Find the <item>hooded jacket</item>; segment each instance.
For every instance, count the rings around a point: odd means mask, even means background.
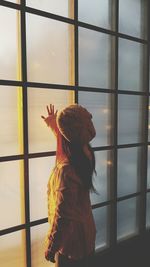
[[[76,174],[72,166],[66,161],[61,161],[56,164],[51,173],[48,183],[47,187],[48,213],[48,220],[50,227],[46,239],[46,244],[50,251],[54,253],[58,252],[66,256],[71,259],[80,259],[85,257],[91,254],[95,248],[96,228],[92,212],[92,209],[90,199],[89,190],[85,190],[82,185],[80,178]]]

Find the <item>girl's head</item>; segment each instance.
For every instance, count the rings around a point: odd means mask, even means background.
[[[75,104],[67,107],[57,113],[56,122],[60,133],[62,137],[60,144],[60,149],[63,155],[68,158],[71,164],[82,181],[83,187],[86,189],[90,189],[95,192],[96,192],[92,182],[92,177],[95,170],[95,156],[93,151],[89,143],[95,136],[96,132],[94,126],[92,122],[92,114],[90,113],[84,108],[81,105]],[[89,151],[91,155],[91,159],[85,154],[84,149],[85,145],[87,146]],[[56,152],[59,153],[59,151]]]
[[[96,133],[92,120],[92,114],[90,113],[84,108],[81,105],[75,104],[71,105],[67,107],[58,112],[56,120],[58,128],[60,132],[64,137],[66,139],[71,143],[77,143],[82,145],[87,144],[95,137]]]

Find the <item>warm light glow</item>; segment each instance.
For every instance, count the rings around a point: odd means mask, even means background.
[[[106,129],[108,130],[111,129],[111,125],[106,125]]]
[[[106,114],[107,112],[108,114],[109,110],[108,108],[104,108],[103,110],[102,108],[102,112]]]
[[[19,153],[22,154],[24,153],[23,138],[23,97],[22,99],[23,94],[22,87],[18,87],[17,90],[17,96],[18,124],[18,133],[19,149]],[[21,219],[21,223],[24,223],[25,221],[25,203],[24,186],[25,188],[24,181],[24,161],[21,160],[20,163],[20,201]],[[21,32],[20,17],[20,13],[17,13],[17,17],[18,21],[17,25],[18,27],[17,31],[18,37],[18,45],[17,64],[17,76],[18,80],[21,80],[22,78],[21,65]],[[23,266],[26,266],[26,256],[25,249],[26,239],[26,235],[25,231],[21,231],[21,240],[22,248],[24,245],[23,253],[24,251],[22,259]]]
[[[150,109],[150,104],[148,107],[149,111]]]
[[[112,165],[112,161],[108,160],[107,163],[107,165]]]
[[[150,129],[150,123],[148,126],[148,129]]]

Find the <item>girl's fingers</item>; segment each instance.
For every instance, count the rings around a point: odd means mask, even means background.
[[[59,110],[56,110],[54,115],[56,116],[58,111]]]
[[[50,104],[50,108],[52,115],[54,112],[54,105]]]
[[[48,105],[47,104],[47,110],[49,116],[50,114],[50,113]]]
[[[40,117],[43,118],[44,120],[47,119],[43,116]]]

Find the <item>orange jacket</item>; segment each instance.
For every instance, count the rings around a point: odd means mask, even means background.
[[[92,212],[91,204],[90,200],[89,191],[83,189],[81,182],[79,178],[76,174],[73,168],[67,161],[61,161],[63,162],[58,162],[52,171],[48,184],[47,197],[48,195],[48,220],[50,224],[50,228],[47,235],[46,243],[50,250],[55,253],[58,252],[67,256],[72,259],[79,259],[88,256],[95,248],[96,228]]]

